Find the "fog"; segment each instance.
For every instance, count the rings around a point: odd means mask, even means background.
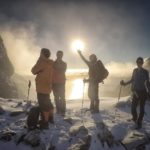
[[[102,2],[94,1],[75,1],[67,1],[57,2],[43,0],[31,1],[27,0],[25,1],[18,1],[10,2],[9,6],[3,8],[0,12],[0,33],[4,40],[8,55],[15,68],[15,72],[24,76],[28,75],[31,76],[30,70],[35,63],[39,56],[40,50],[43,47],[49,48],[52,54],[51,58],[55,60],[55,54],[57,50],[64,50],[64,59],[68,65],[68,69],[86,69],[87,67],[82,61],[76,53],[71,50],[71,44],[74,39],[81,39],[85,44],[85,49],[84,53],[87,58],[91,53],[95,53],[99,59],[103,61],[110,73],[109,77],[106,81],[105,86],[103,85],[104,89],[111,89],[114,84],[117,88],[120,79],[125,79],[130,77],[133,69],[135,66],[135,61],[138,56],[147,57],[147,48],[149,45],[145,43],[148,40],[141,40],[145,36],[136,36],[139,34],[141,27],[140,22],[142,18],[141,13],[145,10],[139,4],[132,6],[131,2],[116,3],[101,1]],[[145,44],[146,52],[141,51],[141,46]]]

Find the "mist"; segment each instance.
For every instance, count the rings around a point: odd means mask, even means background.
[[[80,1],[74,2],[73,1],[67,2],[61,2],[35,1],[30,1],[23,1],[11,2],[9,10],[6,14],[5,10],[0,12],[0,33],[1,33],[8,51],[8,54],[11,60],[15,67],[17,73],[21,73],[29,74],[31,68],[36,61],[38,57],[41,48],[46,47],[50,49],[52,53],[52,58],[55,59],[55,54],[57,50],[63,50],[65,54],[64,53],[64,58],[68,63],[68,68],[85,68],[86,66],[80,61],[78,55],[71,51],[71,42],[75,39],[80,39],[84,41],[86,49],[85,54],[87,58],[91,53],[95,53],[104,63],[109,63],[113,61],[124,63],[133,61],[138,56],[137,52],[139,52],[140,47],[138,47],[137,41],[142,39],[134,33],[139,29],[137,24],[140,20],[137,15],[133,20],[133,17],[127,13],[133,11],[133,15],[139,7],[138,3],[135,10],[131,8],[130,3],[114,3],[113,6],[111,2],[107,3],[103,1],[99,2],[94,1],[92,2],[88,1],[78,2]],[[130,6],[127,10],[126,6]],[[145,56],[148,53],[144,53]]]
[[[69,70],[75,70],[72,75],[80,77],[80,73],[87,74],[87,66],[83,63],[78,54],[73,52],[71,46],[73,40],[80,39],[84,42],[85,48],[84,55],[88,58],[90,54],[95,53],[99,59],[103,61],[110,74],[104,85],[102,85],[103,93],[108,96],[115,95],[112,86],[117,89],[121,79],[128,79],[131,77],[132,71],[135,66],[135,61],[138,56],[144,57],[145,58],[149,56],[149,48],[150,46],[148,34],[149,30],[144,32],[149,24],[148,19],[149,16],[144,12],[149,10],[138,3],[134,3],[130,1],[119,2],[115,1],[111,2],[101,1],[61,1],[63,2],[42,0],[32,1],[31,0],[21,1],[16,0],[8,3],[1,3],[0,16],[0,34],[2,37],[7,50],[8,55],[15,68],[15,72],[31,80],[31,68],[36,62],[39,56],[41,48],[45,47],[50,49],[52,54],[51,59],[55,60],[57,50],[64,50],[64,59],[68,65],[67,78],[70,78]],[[36,90],[34,86],[32,90]]]

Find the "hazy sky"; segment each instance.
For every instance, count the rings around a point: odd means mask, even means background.
[[[104,63],[115,62],[126,63],[135,61],[136,57],[140,56],[144,57],[150,57],[150,1],[148,0],[103,0],[90,0],[92,1],[84,0],[74,0],[62,1],[54,0],[56,1],[48,0],[9,0],[0,0],[0,31],[5,41],[9,56],[15,65],[20,64],[19,62],[23,61],[23,66],[27,68],[31,65],[25,64],[27,59],[32,65],[34,63],[38,56],[41,47],[45,47],[49,48],[53,55],[53,59],[55,53],[58,49],[62,49],[65,53],[65,59],[68,63],[69,68],[75,68],[86,67],[81,61],[77,54],[73,53],[71,50],[71,42],[75,39],[80,39],[84,41],[86,49],[85,55],[87,56],[91,53],[95,53]],[[20,58],[15,58],[16,56]]]

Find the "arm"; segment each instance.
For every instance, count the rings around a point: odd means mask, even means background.
[[[32,74],[35,75],[39,73],[40,72],[42,72],[42,68],[43,70],[41,63],[39,59],[36,64],[35,64],[31,70]]]
[[[78,52],[78,53],[83,61],[89,66],[89,62],[83,55],[79,49]]]
[[[122,81],[124,80],[120,81],[121,86],[122,85],[125,86],[132,83],[134,79],[135,69],[132,74],[132,76],[130,80],[126,82]]]

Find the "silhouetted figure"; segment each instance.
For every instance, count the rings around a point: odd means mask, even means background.
[[[91,112],[96,113],[100,112],[99,111],[99,83],[104,81],[102,80],[107,77],[105,76],[108,76],[108,72],[105,68],[103,64],[100,60],[97,60],[97,58],[95,54],[90,55],[89,57],[89,61],[84,57],[80,50],[78,50],[78,52],[83,61],[86,63],[89,68],[89,79],[83,81],[85,82],[89,82],[88,93],[88,97],[89,97],[91,102],[90,103],[90,108]],[[103,73],[105,72],[106,74],[104,75]]]
[[[63,51],[57,51],[56,57],[57,57],[54,63],[53,68],[53,91],[54,97],[57,113],[60,114],[64,115],[66,110],[65,92],[65,84],[66,80],[65,73],[67,68],[67,64],[62,60],[63,56]]]
[[[133,98],[132,101],[131,110],[133,118],[132,119],[137,125],[137,129],[140,129],[142,126],[142,121],[144,116],[144,112],[145,104],[147,98],[146,83],[149,82],[149,74],[147,70],[142,67],[144,62],[143,59],[144,58],[139,57],[139,59],[138,57],[136,61],[137,65],[137,68],[134,69],[133,72],[131,80],[127,81],[129,82],[124,82],[123,80],[119,83],[124,86],[125,86],[131,83],[132,85]],[[138,116],[137,112],[137,108],[139,102],[140,108],[140,112]]]
[[[53,122],[53,107],[51,102],[50,99],[49,95],[51,91],[52,87],[52,79],[53,65],[53,61],[50,59],[49,58],[51,54],[49,50],[45,48],[44,47],[41,51],[40,56],[37,62],[31,70],[34,75],[36,75],[36,80],[35,78],[36,84],[36,88],[38,101],[40,109],[42,115],[41,128],[48,128],[48,123],[49,121]]]

